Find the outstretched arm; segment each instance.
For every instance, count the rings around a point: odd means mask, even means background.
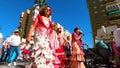
[[[30,28],[30,30],[28,34],[27,41],[29,43],[31,39],[32,33],[34,32],[35,28],[37,25],[38,21],[38,17],[36,17],[32,24]]]

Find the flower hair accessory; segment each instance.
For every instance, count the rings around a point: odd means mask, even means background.
[[[50,8],[50,15],[52,15],[52,10]]]

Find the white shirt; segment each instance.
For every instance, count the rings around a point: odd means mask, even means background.
[[[3,38],[3,36],[1,32],[0,34],[0,38]]]
[[[114,37],[116,46],[119,47],[120,47],[120,28],[117,28],[114,32]]]
[[[3,45],[8,45],[6,43],[8,42],[9,38],[8,36],[7,38],[3,43]]]
[[[1,32],[0,35],[0,45],[1,45],[3,36]],[[1,46],[0,47],[1,49]]]
[[[20,37],[21,36],[11,35],[8,41],[9,43],[10,41],[10,45],[15,46],[19,46],[20,42],[21,44]]]

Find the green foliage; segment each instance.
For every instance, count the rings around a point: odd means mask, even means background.
[[[21,37],[25,36],[24,35],[24,30],[20,28],[19,31]]]
[[[35,0],[35,2],[33,3],[38,4],[45,3],[47,1],[45,0]]]

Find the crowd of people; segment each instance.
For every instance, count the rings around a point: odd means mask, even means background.
[[[7,39],[3,42],[3,46],[1,52],[0,50],[1,54],[0,62],[4,62],[4,61],[8,63],[8,66],[15,65],[17,65],[17,59],[24,61],[28,61],[30,63],[25,66],[27,68],[68,68],[66,67],[75,68],[86,68],[86,66],[84,64],[85,60],[84,56],[85,56],[84,50],[82,46],[82,44],[85,44],[85,42],[83,42],[82,38],[84,35],[82,31],[77,27],[75,27],[72,34],[66,33],[62,26],[57,23],[55,23],[52,21],[51,21],[49,17],[51,16],[52,12],[51,8],[47,5],[40,7],[40,11],[39,14],[35,17],[33,22],[30,28],[30,30],[26,39],[22,39],[20,36],[19,30],[15,30],[11,36],[7,37]],[[115,53],[115,59],[118,65],[120,61],[120,47],[119,42],[120,38],[120,29],[118,24],[118,29],[115,30],[113,34],[113,37],[111,37],[113,47],[112,45],[112,47]],[[0,34],[0,43],[2,43],[2,39],[3,37],[1,33]],[[31,44],[31,41],[35,41],[33,42]]]
[[[110,37],[111,41],[111,45],[112,49],[111,48],[112,52],[111,56],[114,56],[110,58],[116,62],[113,64],[120,67],[120,41],[119,43],[120,39],[120,24],[117,24],[117,29],[116,29],[110,33],[113,35]]]
[[[77,27],[74,28],[74,31],[72,35],[64,30],[62,26],[57,23],[55,23],[48,18],[52,15],[52,11],[48,5],[47,5],[40,7],[40,12],[36,17],[33,22],[30,28],[29,34],[27,38],[21,40],[21,39],[20,35],[19,30],[15,30],[11,36],[7,37],[8,38],[4,41],[2,49],[2,53],[0,61],[3,62],[5,62],[4,61],[8,63],[8,66],[15,65],[17,65],[16,60],[17,62],[17,59],[25,61],[25,60],[31,62],[25,66],[27,67],[25,68],[65,68],[69,67],[74,68],[85,68],[84,61],[85,63],[84,55],[85,55],[83,50],[82,46],[81,46],[83,42],[82,39],[83,35],[84,35],[81,30]],[[35,42],[31,44],[31,40]]]
[[[95,50],[99,53],[97,54],[101,56],[104,57],[104,59],[106,59],[110,62],[112,62],[112,65],[110,66],[119,67],[120,67],[120,24],[116,24],[117,28],[115,30],[111,30],[111,33],[108,39],[101,39],[95,40],[96,44],[96,49],[98,50]]]
[[[0,47],[2,43],[2,40],[3,36],[1,32],[0,35]],[[0,53],[1,55],[1,50]],[[0,28],[1,30],[1,26]]]

